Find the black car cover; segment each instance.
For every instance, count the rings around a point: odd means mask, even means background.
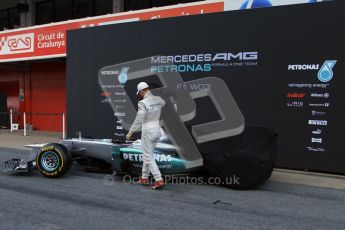
[[[263,127],[246,127],[244,132],[239,135],[200,144],[198,146],[204,158],[204,169],[209,177],[217,177],[221,179],[221,185],[235,189],[250,189],[254,188],[265,181],[271,176],[277,153],[277,134],[271,130]]]

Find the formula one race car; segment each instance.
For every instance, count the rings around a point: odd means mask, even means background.
[[[35,144],[27,145],[26,147],[32,148],[32,153],[29,158],[25,160],[21,159],[12,159],[4,162],[4,172],[28,172],[36,168],[45,176],[50,178],[59,177],[68,172],[74,161],[82,165],[87,165],[94,169],[102,169],[109,172],[113,171],[120,175],[123,174],[140,174],[142,166],[142,159],[141,140],[124,142],[118,141],[113,141],[110,139],[95,139],[74,138],[62,140],[58,143],[40,144]],[[166,136],[162,136],[154,151],[155,157],[162,174],[188,174],[197,171],[201,167],[189,167],[188,170],[185,166],[186,161],[180,158],[177,153],[175,148]]]
[[[171,140],[165,134],[161,137],[154,151],[155,158],[162,174],[165,175],[181,175],[213,177],[219,178],[224,186],[237,189],[252,189],[264,182],[270,177],[274,166],[277,152],[277,134],[271,130],[263,127],[247,127],[245,131],[240,135],[197,145],[202,157],[201,161],[186,157],[186,155],[181,154],[182,148],[172,144]],[[142,159],[141,140],[131,141],[127,142],[123,141],[114,141],[110,139],[86,139],[79,137],[80,138],[65,139],[58,143],[42,144],[32,144],[26,146],[32,148],[32,153],[26,160],[20,159],[12,159],[4,162],[4,172],[29,172],[36,168],[45,176],[50,178],[59,177],[68,172],[74,162],[84,165],[85,170],[92,172],[116,173],[118,175],[140,175],[142,168]],[[240,178],[240,183],[235,184],[226,182],[233,176]]]

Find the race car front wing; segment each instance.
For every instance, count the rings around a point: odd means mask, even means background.
[[[2,172],[28,172],[35,168],[35,162],[33,161],[28,162],[22,159],[11,159],[5,161],[2,166],[1,169]]]

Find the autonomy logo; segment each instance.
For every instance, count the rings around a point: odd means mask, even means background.
[[[306,94],[304,93],[288,93],[286,97],[289,98],[304,98]]]
[[[34,50],[34,33],[27,33],[29,34],[25,34],[3,37],[0,38],[0,55],[12,54],[19,53],[33,52]]]
[[[329,107],[330,105],[330,103],[309,103],[309,106],[312,107]]]
[[[318,79],[322,82],[327,82],[331,80],[333,76],[333,72],[332,70],[337,61],[338,60],[326,60],[320,69],[318,73]]]
[[[309,120],[308,123],[310,125],[318,125],[327,126],[327,121],[325,120]]]

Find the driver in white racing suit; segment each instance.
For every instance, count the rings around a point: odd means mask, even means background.
[[[145,82],[140,82],[137,87],[137,92],[143,99],[138,102],[138,111],[135,120],[126,136],[127,141],[131,139],[133,133],[141,129],[141,143],[143,154],[143,161],[142,176],[138,182],[145,185],[149,183],[148,177],[152,174],[155,180],[154,185],[150,188],[155,189],[161,189],[164,185],[164,180],[163,180],[159,169],[157,165],[153,151],[157,144],[161,136],[161,132],[159,122],[161,113],[161,109],[165,106],[165,102],[162,98],[158,96],[154,96],[151,92],[147,83]]]

